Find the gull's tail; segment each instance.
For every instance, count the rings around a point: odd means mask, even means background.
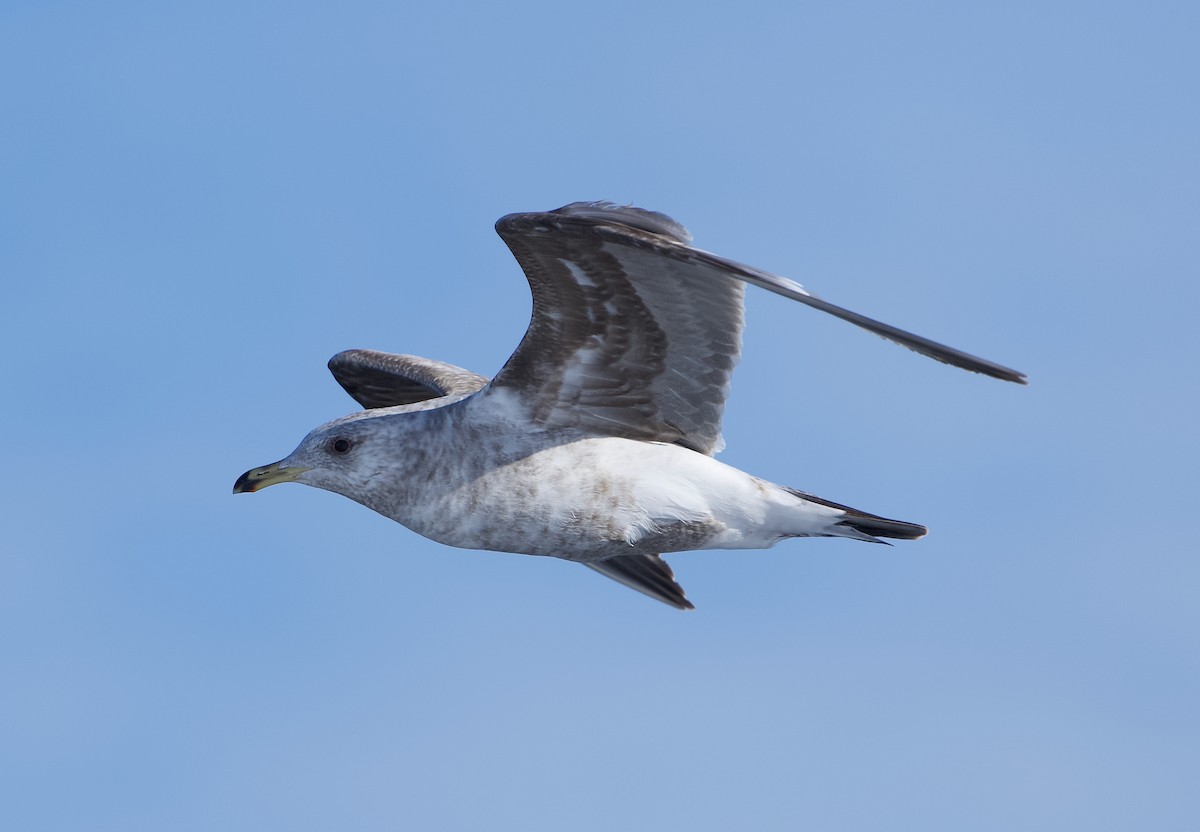
[[[847,515],[835,525],[845,528],[847,537],[883,543],[877,538],[886,538],[912,540],[926,536],[928,529],[922,525],[890,519],[869,513],[797,490],[784,486],[780,487],[801,499],[828,507],[844,511]]]

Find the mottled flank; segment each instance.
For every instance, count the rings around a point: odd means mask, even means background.
[[[531,326],[514,354],[493,380],[432,359],[362,350],[340,352],[328,365],[339,382],[366,410],[317,427],[284,461],[246,472],[234,491],[250,491],[289,480],[340,493],[436,541],[453,546],[550,556],[584,563],[602,574],[679,609],[692,608],[661,554],[696,549],[764,548],[791,537],[918,538],[925,527],[887,519],[762,480],[713,459],[722,446],[721,422],[733,369],[740,355],[746,282],[821,309],[945,363],[1023,384],[1023,375],[819,300],[791,281],[691,248],[688,231],[666,215],[603,203],[576,203],[553,212],[507,215],[496,226],[528,277],[534,304]]]

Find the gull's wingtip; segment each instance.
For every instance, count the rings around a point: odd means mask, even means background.
[[[983,366],[978,367],[968,366],[955,362],[947,362],[971,371],[986,375],[999,380],[1026,386],[1028,385],[1028,378],[1026,374],[1004,366],[985,361],[981,359],[977,359]]]
[[[945,364],[1002,381],[1009,382],[1024,386],[1028,386],[1028,378],[1026,374],[966,353],[948,348],[932,350],[902,342],[897,339],[890,339],[916,352]]]

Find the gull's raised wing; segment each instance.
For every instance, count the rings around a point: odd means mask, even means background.
[[[520,345],[487,390],[515,393],[535,423],[547,427],[575,427],[601,434],[678,443],[706,454],[721,450],[720,427],[731,374],[740,352],[744,283],[751,283],[836,316],[939,361],[1008,381],[1025,383],[1021,373],[874,320],[819,299],[794,282],[694,248],[684,227],[662,214],[603,203],[575,203],[551,212],[507,215],[495,227],[526,273],[533,295],[532,321]]]
[[[329,360],[328,367],[341,386],[366,409],[382,408],[415,403],[441,397],[474,393],[488,383],[487,378],[451,364],[410,355],[399,355],[370,350],[355,349],[341,352]]]

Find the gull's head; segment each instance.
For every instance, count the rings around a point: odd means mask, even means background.
[[[380,431],[371,429],[373,420],[362,417],[368,414],[357,414],[351,417],[335,420],[311,431],[290,455],[277,462],[249,470],[239,477],[233,487],[233,494],[254,492],[271,485],[286,482],[296,482],[349,496],[353,499],[366,491],[369,480],[380,473],[381,454],[377,452],[384,439]]]

